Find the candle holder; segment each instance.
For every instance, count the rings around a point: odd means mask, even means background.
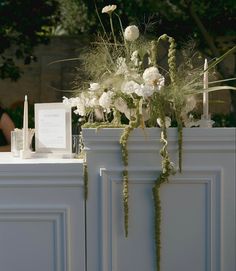
[[[20,157],[24,158],[26,155],[21,152],[23,148],[23,133],[22,129],[18,129],[16,128],[15,130],[11,132],[11,152],[14,158],[15,157]],[[35,129],[33,129],[29,128],[28,131],[29,136],[28,137],[28,143],[27,147],[31,155],[32,151],[32,141],[35,131]]]
[[[200,128],[212,128],[212,127],[214,123],[214,122],[215,121],[211,120],[211,114],[208,114],[208,116],[202,115],[200,120],[198,122],[200,126]]]

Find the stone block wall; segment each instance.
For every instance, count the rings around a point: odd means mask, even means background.
[[[54,37],[48,45],[40,45],[35,50],[35,54],[37,57],[37,61],[33,62],[29,65],[24,65],[23,60],[17,62],[24,73],[18,81],[14,82],[8,79],[0,80],[0,101],[3,107],[11,107],[23,101],[24,95],[28,95],[29,102],[32,104],[42,102],[61,102],[64,95],[69,94],[62,90],[70,90],[72,87],[72,83],[76,75],[76,68],[79,64],[79,61],[66,61],[50,64],[54,61],[78,57],[79,52],[86,42],[85,40],[79,37]]]

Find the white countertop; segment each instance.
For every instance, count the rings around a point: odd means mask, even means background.
[[[82,159],[72,158],[64,158],[53,156],[51,155],[53,154],[46,155],[48,154],[38,154],[32,153],[32,157],[27,159],[22,159],[18,157],[12,157],[14,156],[10,153],[12,152],[0,152],[0,164],[74,164],[83,163],[83,161]]]

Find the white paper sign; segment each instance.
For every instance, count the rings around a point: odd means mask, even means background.
[[[52,109],[54,110],[46,109],[42,109],[38,111],[38,132],[39,130],[38,136],[40,140],[39,141],[39,147],[42,148],[46,147],[47,148],[66,148],[66,113],[65,109]]]
[[[71,155],[72,151],[71,118],[71,108],[62,103],[36,103],[35,106],[35,149],[36,153],[48,153],[57,155],[59,154],[64,156],[67,155]]]

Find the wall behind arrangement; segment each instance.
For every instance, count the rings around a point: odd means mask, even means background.
[[[81,50],[87,44],[84,38],[80,37],[67,37],[61,36],[52,38],[50,43],[47,45],[41,45],[35,48],[35,54],[37,57],[37,61],[33,62],[29,65],[24,65],[22,60],[17,63],[23,72],[22,76],[18,81],[14,82],[8,79],[4,80],[0,79],[0,101],[2,106],[7,107],[11,107],[19,103],[24,99],[24,95],[27,94],[31,104],[41,102],[62,102],[62,96],[69,94],[61,90],[69,90],[73,87],[72,83],[76,75],[76,69],[79,65],[79,61],[68,61],[51,64],[50,63],[54,61],[78,57]]]

